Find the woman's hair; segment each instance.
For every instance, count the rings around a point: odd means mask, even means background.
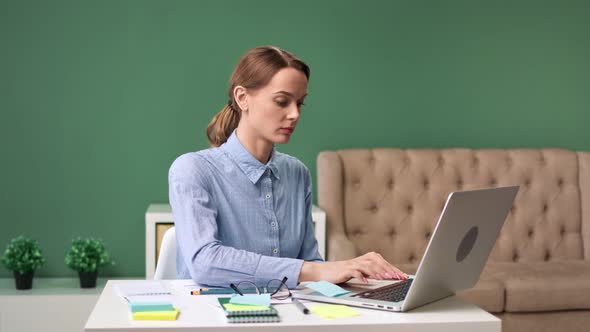
[[[280,69],[291,67],[303,72],[308,80],[310,76],[310,69],[304,62],[288,51],[272,46],[260,46],[252,49],[242,56],[231,77],[229,83],[228,94],[229,100],[220,112],[214,116],[207,128],[206,133],[212,147],[217,147],[226,142],[229,137],[238,125],[241,115],[241,111],[238,105],[233,98],[233,91],[236,86],[240,85],[248,89],[255,89],[264,87]]]

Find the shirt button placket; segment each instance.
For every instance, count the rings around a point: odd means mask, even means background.
[[[271,224],[270,222],[271,230],[273,247],[272,252],[273,256],[279,256],[279,239],[278,222],[277,222],[274,210],[274,203],[272,199],[272,184],[271,171],[269,168],[266,172],[266,176],[264,181],[266,188],[266,192],[265,197],[267,201],[267,206],[269,207],[271,219]]]

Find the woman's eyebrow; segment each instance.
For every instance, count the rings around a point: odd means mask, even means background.
[[[284,94],[289,96],[293,98],[294,98],[294,94],[291,93],[283,90],[279,91],[278,91],[273,94]],[[303,98],[307,96],[307,92],[306,94],[301,97]]]

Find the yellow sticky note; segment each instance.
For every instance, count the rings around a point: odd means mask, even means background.
[[[270,310],[270,307],[265,306],[249,305],[234,304],[228,303],[223,304],[223,305],[227,311],[261,311]]]
[[[176,308],[172,311],[154,311],[136,312],[132,314],[133,320],[176,320],[180,311]]]
[[[310,307],[311,312],[324,318],[330,319],[337,318],[351,317],[360,316],[360,313],[347,306],[343,305],[322,305]]]

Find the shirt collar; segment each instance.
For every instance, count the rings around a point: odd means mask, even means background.
[[[274,145],[271,153],[271,157],[267,165],[263,164],[259,161],[247,151],[236,136],[236,131],[234,130],[228,139],[220,148],[228,152],[230,156],[237,164],[244,173],[250,180],[254,184],[258,182],[262,175],[268,170],[279,180],[278,171],[275,160],[276,152]]]

